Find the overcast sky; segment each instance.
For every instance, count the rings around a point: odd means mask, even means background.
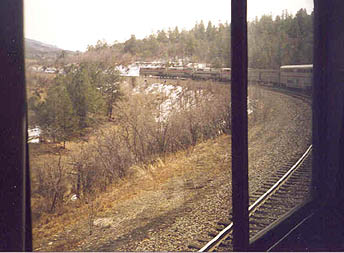
[[[88,45],[94,45],[99,40],[105,40],[111,44],[115,41],[123,42],[131,37],[134,33],[139,40],[158,30],[173,28],[178,25],[179,30],[191,28],[202,19],[206,27],[209,20],[216,25],[220,22],[230,21],[230,0],[115,0],[24,0],[25,37],[58,46],[63,49],[85,51]],[[309,14],[313,9],[313,0],[248,0],[248,20],[252,20],[264,14],[280,15],[284,9],[295,15],[300,8],[306,8]]]

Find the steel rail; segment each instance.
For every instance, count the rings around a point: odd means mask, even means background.
[[[277,190],[281,184],[285,182],[289,177],[302,163],[310,153],[312,149],[312,145],[310,145],[306,151],[301,157],[274,185],[254,202],[249,208],[249,214],[252,214],[263,202],[265,200]],[[201,252],[205,252],[212,251],[216,247],[224,240],[228,237],[233,228],[233,221],[216,236],[203,247],[198,251]]]

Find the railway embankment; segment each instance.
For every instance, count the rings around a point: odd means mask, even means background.
[[[45,251],[70,251],[74,250],[91,251],[188,251],[188,243],[202,237],[202,233],[206,233],[207,227],[214,226],[220,220],[227,216],[231,205],[231,180],[230,167],[231,159],[230,136],[223,135],[199,144],[187,150],[178,152],[151,165],[148,170],[137,176],[123,182],[119,185],[98,196],[89,207],[89,215],[78,215],[72,225],[66,224],[63,230],[56,231],[53,237],[42,239],[40,243],[36,244],[36,250]],[[295,98],[282,94],[256,88],[249,90],[250,99],[254,111],[249,117],[249,182],[250,192],[254,192],[260,187],[273,171],[289,163],[305,150],[310,141],[311,135],[311,109],[308,104]]]

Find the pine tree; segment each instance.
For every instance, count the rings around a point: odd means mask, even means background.
[[[77,130],[77,125],[76,116],[74,112],[72,103],[66,88],[65,84],[61,78],[56,78],[54,85],[50,87],[48,91],[46,100],[39,105],[35,107],[35,109],[39,124],[42,129],[44,134],[53,139],[54,142],[59,141],[63,141],[65,148],[65,142],[72,137]]]

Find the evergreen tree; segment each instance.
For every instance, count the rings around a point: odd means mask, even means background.
[[[46,100],[35,107],[35,111],[38,119],[38,123],[42,129],[46,136],[52,138],[54,142],[57,141],[63,141],[65,148],[65,142],[72,137],[78,128],[76,119],[71,99],[70,99],[65,83],[63,82],[63,78],[58,78],[55,79],[54,85],[50,87],[48,91]]]
[[[96,73],[97,69],[95,65],[85,64],[81,64],[79,67],[73,66],[64,77],[69,95],[70,96],[78,123],[78,128],[81,130],[87,127],[91,122],[96,120],[97,115],[102,115],[104,111],[104,100],[101,95],[99,87],[99,82],[103,82],[100,73]]]
[[[124,43],[118,43],[110,48],[115,48],[131,60],[137,59],[144,60],[166,59],[168,61],[172,61],[178,58],[182,58],[186,61],[204,62],[212,64],[213,67],[230,67],[231,50],[230,45],[230,25],[226,23],[221,23],[216,26],[209,21],[206,28],[202,20],[189,31],[184,30],[179,31],[178,27],[170,29],[166,32],[163,30],[149,36],[142,40],[138,40],[134,35]],[[312,62],[313,35],[313,14],[309,15],[305,9],[300,9],[295,16],[285,11],[274,19],[271,15],[265,15],[248,23],[248,46],[249,68],[267,68],[278,69],[281,65],[294,64],[306,64]],[[94,47],[89,47],[89,50],[104,46],[99,43]]]
[[[120,87],[119,86],[121,82],[121,77],[119,71],[114,69],[115,68],[107,68],[104,72],[104,82],[102,82],[102,86],[101,90],[104,98],[105,98],[106,108],[106,115],[107,115],[109,119],[111,119],[113,115],[113,109],[114,103],[123,95],[120,91]]]

